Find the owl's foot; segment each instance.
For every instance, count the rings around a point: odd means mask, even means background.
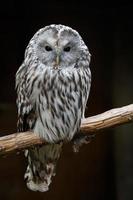
[[[73,152],[77,153],[78,151],[79,153],[79,148],[84,144],[88,144],[89,143],[95,138],[95,134],[87,135],[77,134],[79,135],[75,135],[77,136],[73,139]]]

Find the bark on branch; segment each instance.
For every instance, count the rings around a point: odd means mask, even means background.
[[[100,130],[103,130],[107,128],[117,126],[123,124],[128,123],[133,121],[133,104],[130,104],[130,105],[119,108],[116,108],[105,112],[101,114],[83,119],[81,124],[80,131],[86,134],[91,134],[93,133],[98,134]],[[22,132],[20,133],[14,133],[0,138],[0,154],[4,154],[15,151],[16,150],[21,150],[30,147],[34,145],[45,143],[45,141],[40,139],[39,137],[31,132]]]

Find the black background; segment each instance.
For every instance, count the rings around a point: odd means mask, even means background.
[[[1,26],[0,33],[0,57],[1,61],[0,66],[0,130],[1,135],[11,133],[16,131],[16,119],[17,121],[15,101],[16,97],[15,88],[15,74],[23,59],[24,51],[30,39],[37,30],[47,25],[56,23],[67,25],[77,30],[83,38],[89,49],[92,56],[90,67],[92,72],[92,84],[90,96],[86,111],[86,117],[100,113],[113,107],[119,107],[131,103],[133,98],[132,89],[133,63],[132,59],[133,55],[133,5],[127,1],[120,2],[112,1],[106,2],[87,1],[89,2],[79,1],[75,2],[69,1],[41,1],[31,1],[4,1],[0,9],[0,22]],[[133,199],[133,193],[132,189],[133,185],[133,161],[132,157],[133,149],[132,125],[126,125],[123,127],[107,130],[98,135],[95,140],[88,145],[83,147],[78,155],[72,153],[71,145],[65,145],[63,153],[58,165],[56,178],[55,176],[50,187],[50,191],[46,193],[31,192],[27,189],[23,180],[23,175],[26,168],[26,163],[22,152],[18,155],[15,153],[5,157],[0,157],[0,199],[8,200],[9,199],[46,199],[50,200],[54,199],[71,200],[86,200],[90,199],[95,200],[102,200],[106,199],[111,200],[128,200]]]

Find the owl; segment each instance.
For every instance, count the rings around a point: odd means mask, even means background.
[[[67,26],[54,24],[45,27],[36,32],[30,41],[25,51],[24,60],[16,74],[17,105],[18,111],[18,123],[17,121],[18,132],[25,131],[31,131],[39,136],[47,142],[48,144],[32,147],[25,151],[25,155],[27,158],[28,166],[24,177],[26,181],[27,186],[30,190],[44,192],[48,190],[53,176],[55,175],[57,162],[60,156],[62,149],[63,142],[71,141],[80,128],[81,120],[84,116],[85,109],[90,89],[91,81],[91,74],[89,66],[90,60],[90,54],[88,49],[78,32]]]

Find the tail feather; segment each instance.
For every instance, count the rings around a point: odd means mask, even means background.
[[[52,176],[55,176],[56,166],[58,160],[60,156],[62,148],[62,143],[58,144],[50,144],[39,147],[34,147],[33,149],[27,150],[26,150],[25,154],[27,158],[28,156],[28,165],[24,178],[25,178],[27,182],[27,186],[30,190],[44,192],[48,190],[49,190],[49,186],[52,180]]]

